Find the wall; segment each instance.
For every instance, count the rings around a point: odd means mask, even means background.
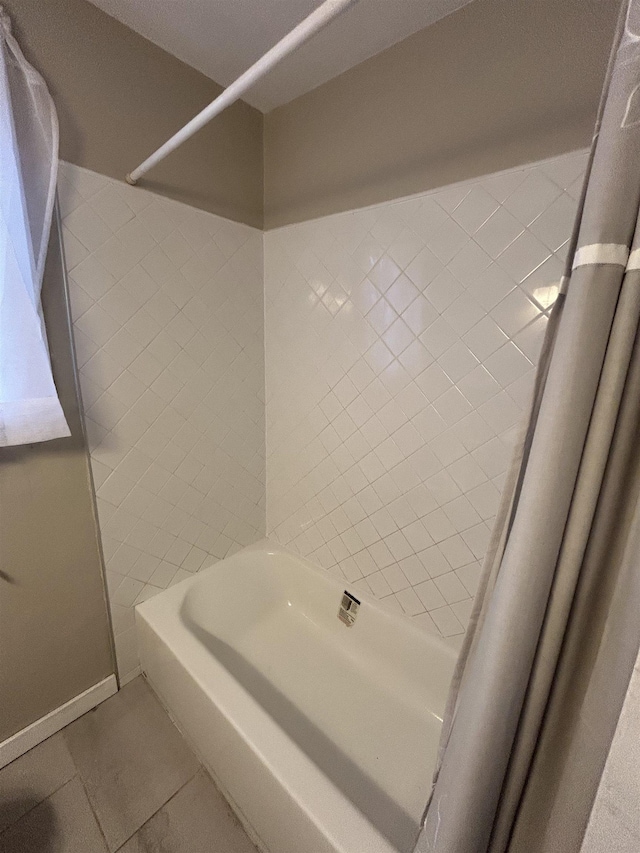
[[[264,219],[269,227],[383,201],[579,148],[589,143],[620,0],[475,0],[470,5],[264,117],[242,101],[233,106],[153,170],[145,180],[149,189],[229,218],[261,227]],[[120,180],[221,91],[219,86],[84,0],[4,0],[25,53],[46,78],[59,110],[62,159]]]
[[[65,160],[120,180],[220,93],[222,88],[84,0],[4,0],[3,5],[13,20],[14,30],[26,55],[45,78],[56,104],[60,125],[60,156]],[[262,226],[262,114],[239,101],[153,170],[143,184],[157,192],[232,219]]]
[[[138,672],[132,605],[264,535],[264,361],[262,269],[262,237],[261,232],[64,163],[59,182],[77,354],[106,562],[119,672],[125,680]]]
[[[475,0],[471,4],[265,117],[265,223],[268,228],[381,202],[581,148],[589,145],[620,0]]]
[[[83,434],[73,360],[58,231],[54,225],[43,285],[43,309],[48,328],[54,378],[72,435],[65,439],[0,449],[0,697],[0,742],[107,677],[114,671],[87,448]]]
[[[605,850],[615,853],[636,853],[640,848],[640,813],[638,807],[638,794],[640,790],[640,758],[638,740],[638,731],[640,727],[640,656],[634,669],[595,801],[581,850],[584,853],[600,853]]]
[[[274,230],[265,235],[267,446],[267,531],[281,543],[305,556],[446,637],[460,636],[466,625],[516,429],[528,402],[536,361],[561,270],[563,249],[572,227],[587,154],[579,153],[438,190],[432,193]]]

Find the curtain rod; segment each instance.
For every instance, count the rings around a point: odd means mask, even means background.
[[[140,178],[226,108],[235,102],[249,89],[283,59],[289,55],[348,8],[359,0],[326,0],[320,6],[284,37],[230,85],[216,98],[181,129],[130,173],[125,176],[128,184],[135,185]]]

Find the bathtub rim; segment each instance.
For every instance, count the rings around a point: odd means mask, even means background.
[[[262,552],[274,556],[280,553],[300,563],[323,583],[332,583],[346,590],[353,590],[357,598],[364,602],[371,608],[387,623],[398,621],[403,625],[403,629],[420,641],[432,646],[450,660],[452,670],[455,665],[459,650],[445,638],[433,634],[417,623],[415,619],[407,614],[391,610],[372,594],[356,586],[346,579],[338,577],[304,557],[266,537],[233,554],[204,567],[190,577],[183,580],[168,589],[182,589],[186,592],[199,581],[213,574],[220,563],[229,561],[239,556],[256,552]],[[160,595],[166,594],[167,589],[146,601],[154,601]],[[135,606],[143,609],[147,602]]]

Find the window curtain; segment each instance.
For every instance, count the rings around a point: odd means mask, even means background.
[[[11,32],[9,19],[0,6],[0,446],[38,442],[65,436],[70,434],[54,385],[40,303],[40,293],[49,237],[55,193],[58,158],[58,127],[55,109],[43,79],[27,62]]]
[[[640,644],[640,0],[625,0],[605,85],[583,196],[561,289],[544,346],[525,437],[512,467],[483,571],[483,577],[449,697],[433,791],[417,850],[423,853],[571,853],[579,852]]]

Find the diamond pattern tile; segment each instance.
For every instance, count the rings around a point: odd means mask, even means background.
[[[458,642],[467,623],[513,443],[513,428],[527,406],[535,364],[562,268],[562,248],[570,234],[586,155],[578,153],[443,189],[420,196],[278,229],[265,234],[267,534],[343,579],[379,597],[389,608],[413,616],[424,628]],[[111,367],[98,363],[96,383]],[[95,287],[109,290],[108,276]]]
[[[59,183],[76,344],[121,677],[137,673],[132,607],[137,603],[268,533],[351,584],[375,594],[391,609],[413,616],[422,627],[457,642],[465,630],[513,442],[513,429],[528,404],[535,365],[560,276],[586,157],[578,153],[446,188],[416,197],[284,228],[265,234],[63,163]]]
[[[59,187],[78,361],[106,563],[120,675],[125,681],[137,672],[132,606],[208,565],[265,536],[265,443],[263,281],[263,238],[260,232],[62,162]]]

